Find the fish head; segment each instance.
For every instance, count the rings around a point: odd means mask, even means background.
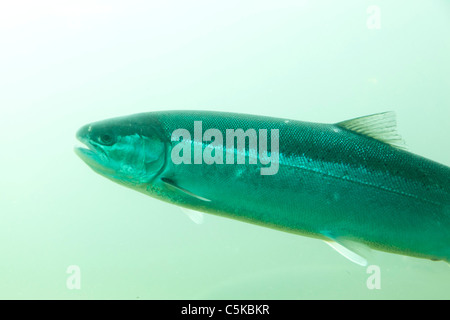
[[[85,146],[75,148],[75,153],[89,166],[96,172],[118,183],[131,187],[138,187],[146,184],[161,173],[164,168],[166,160],[166,142],[161,132],[158,122],[154,119],[145,115],[134,115],[136,116],[115,118],[88,124],[80,128],[76,134],[77,139]]]

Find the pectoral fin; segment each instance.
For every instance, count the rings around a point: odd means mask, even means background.
[[[204,220],[204,213],[199,211],[194,211],[196,210],[189,209],[182,207],[180,207],[183,212],[195,223],[198,224],[203,224]]]
[[[178,185],[172,180],[168,178],[161,178],[161,182],[162,181],[168,186],[171,188],[175,189],[178,191],[195,198],[204,201],[208,202],[212,201],[208,199],[200,196]]]

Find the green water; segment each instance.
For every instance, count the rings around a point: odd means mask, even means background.
[[[399,130],[411,151],[450,166],[449,132],[450,106],[450,3],[446,1],[261,1],[66,1],[8,1],[0,3],[0,107],[1,141],[0,224],[0,299],[329,299],[450,299],[450,267],[446,264],[374,251],[371,263],[379,268],[378,286],[370,290],[373,273],[343,258],[323,242],[208,215],[202,225],[195,224],[176,207],[114,184],[90,170],[73,152],[75,130],[87,122],[139,112],[176,109],[192,109],[240,112],[318,122],[335,122],[364,115],[391,110],[397,113]]]

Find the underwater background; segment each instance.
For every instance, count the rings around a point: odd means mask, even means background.
[[[353,264],[321,241],[209,215],[201,225],[194,224],[179,208],[117,185],[95,173],[74,154],[75,133],[83,124],[112,117],[148,111],[193,109],[248,113],[306,121],[331,123],[384,111],[396,111],[399,130],[410,151],[450,166],[450,2],[445,0],[353,1],[250,0],[94,1],[19,1],[0,2],[0,140],[1,144],[0,215],[0,299],[450,299],[450,268],[448,264],[374,251],[370,269]]]

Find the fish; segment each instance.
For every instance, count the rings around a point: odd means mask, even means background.
[[[397,131],[395,112],[384,112],[333,123],[317,123],[239,113],[191,110],[187,111],[170,110],[147,112],[98,121],[82,126],[75,135],[83,145],[75,148],[76,154],[95,172],[119,184],[191,211],[207,213],[303,236],[323,240],[351,261],[363,266],[368,264],[367,252],[375,250],[436,261],[450,262],[450,168],[444,165],[408,151],[403,140]],[[245,135],[239,137],[226,134],[239,131]],[[260,138],[259,143],[252,143],[255,137]],[[202,221],[201,217],[194,215],[196,221]],[[224,142],[224,137],[233,140]]]

